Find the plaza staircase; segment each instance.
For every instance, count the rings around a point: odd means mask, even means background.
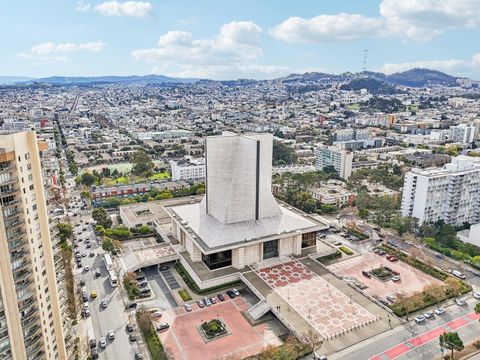
[[[253,320],[257,320],[267,313],[267,312],[271,310],[271,307],[263,300],[261,300],[253,306],[248,310],[248,314],[252,317]]]

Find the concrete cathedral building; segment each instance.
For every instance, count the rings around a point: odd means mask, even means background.
[[[225,273],[233,273],[267,259],[289,255],[300,255],[303,249],[316,246],[317,231],[327,228],[324,224],[296,209],[277,202],[271,192],[273,138],[271,134],[238,135],[224,132],[224,135],[207,137],[205,145],[206,163],[206,193],[203,199],[184,205],[171,206],[165,208],[172,220],[172,235],[182,248],[180,260],[192,277],[199,280],[195,272],[212,271],[218,269],[230,269]],[[217,277],[216,284],[208,283],[209,287],[223,282]]]

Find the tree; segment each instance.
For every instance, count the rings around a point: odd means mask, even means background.
[[[112,225],[112,221],[108,215],[106,210],[104,208],[100,207],[101,208],[97,208],[92,211],[92,217],[96,222],[97,224],[102,226],[105,228],[110,228]]]
[[[133,175],[142,176],[151,176],[153,173],[154,164],[149,157],[143,150],[139,150],[133,154],[132,160],[133,166],[131,171]]]
[[[95,176],[88,172],[84,172],[80,177],[80,181],[83,185],[88,186],[90,186],[94,184],[96,180]]]
[[[87,191],[82,191],[80,194],[81,197],[85,199],[90,199],[90,193]]]
[[[294,151],[291,147],[279,141],[274,140],[273,145],[273,161],[275,165],[281,160],[286,164],[291,164],[295,162],[297,158],[297,156]]]
[[[59,232],[58,236],[59,236],[61,242],[65,242],[66,240],[71,238],[73,234],[72,227],[70,224],[64,223],[58,223],[56,226]]]
[[[457,332],[447,332],[439,336],[439,339],[440,345],[442,352],[442,359],[443,357],[443,353],[444,349],[447,349],[451,350],[451,358],[454,359],[453,354],[454,356],[454,350],[459,351],[463,350],[464,346],[463,342],[460,338]]]

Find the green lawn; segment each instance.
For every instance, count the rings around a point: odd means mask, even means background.
[[[170,176],[168,172],[160,172],[155,174],[150,177],[150,180],[155,181],[159,180],[168,179],[170,178]]]

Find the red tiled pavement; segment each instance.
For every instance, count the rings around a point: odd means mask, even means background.
[[[393,359],[403,354],[408,351],[409,351],[409,347],[407,345],[403,344],[400,344],[396,346],[384,352],[384,353],[389,359]]]
[[[248,309],[248,305],[244,299],[240,297],[233,300],[229,300],[201,309],[195,304],[191,307],[195,310],[187,314],[184,310],[181,315],[177,315],[173,310],[164,313],[159,322],[167,322],[171,325],[169,330],[159,333],[159,337],[164,345],[172,354],[176,360],[219,359],[226,357],[239,359],[260,353],[268,344],[275,346],[281,345],[281,341],[263,324],[252,328],[239,311]],[[223,319],[231,332],[230,335],[205,343],[196,328],[203,321],[208,321],[218,317]]]
[[[467,321],[462,318],[459,319],[455,320],[454,320],[450,322],[447,324],[450,328],[454,330],[467,324]]]

